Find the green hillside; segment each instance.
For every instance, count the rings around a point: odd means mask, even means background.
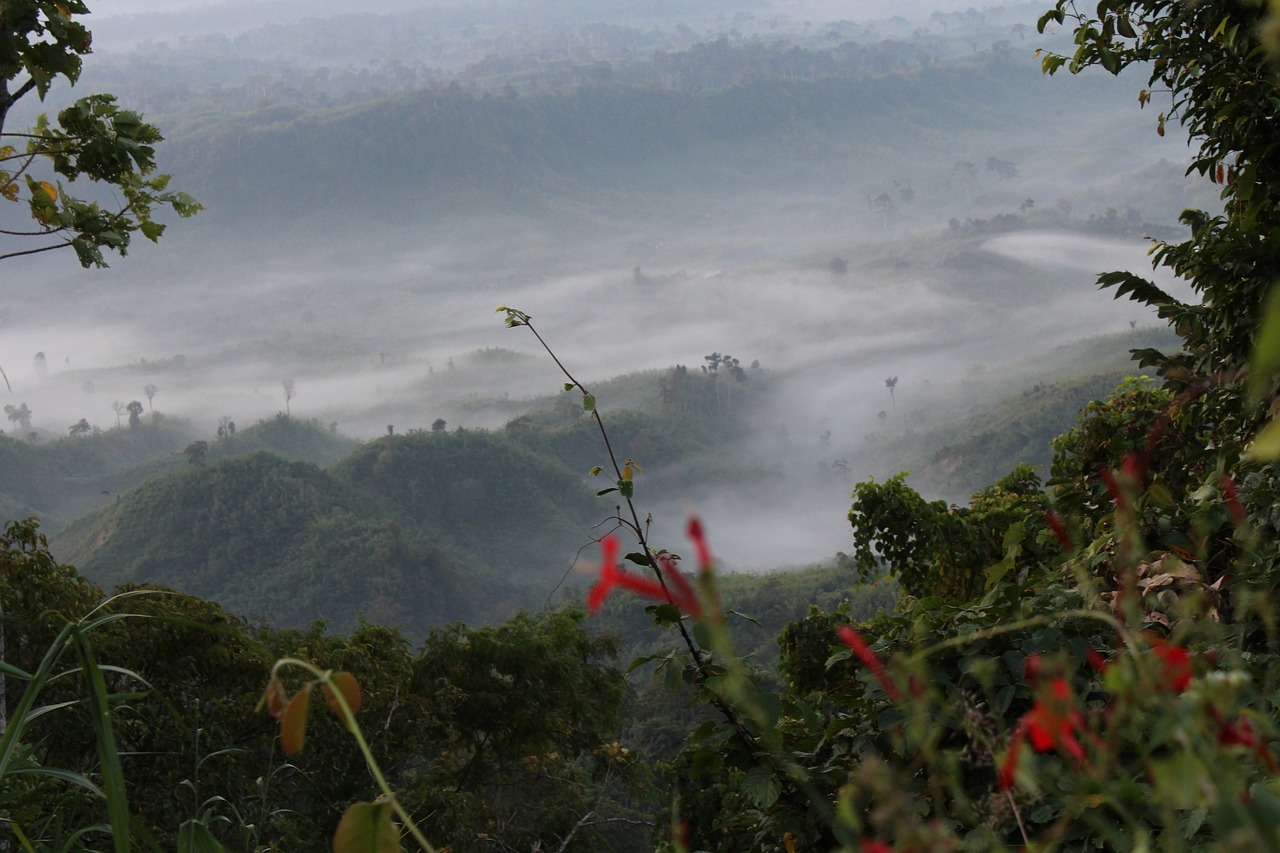
[[[577,548],[587,541],[585,532],[598,520],[601,509],[580,474],[569,473],[554,457],[534,453],[499,433],[461,429],[453,431],[416,431],[403,436],[386,437],[365,444],[332,468],[336,478],[381,497],[428,535],[474,557],[502,579],[502,594],[526,605],[547,594],[572,561]]]
[[[1148,347],[1168,348],[1177,341],[1171,330],[1154,328],[1083,340],[1020,366],[1024,372],[1007,382],[1007,392],[987,402],[969,404],[959,416],[922,429],[870,436],[880,457],[889,462],[876,474],[881,477],[909,469],[913,485],[924,493],[959,501],[995,482],[1017,463],[1030,463],[1042,477],[1047,477],[1053,456],[1051,441],[1075,425],[1079,412],[1090,402],[1106,399],[1126,377],[1141,373],[1127,355],[1129,349]],[[974,396],[985,395],[994,380],[974,381]]]
[[[161,584],[217,601],[229,609],[281,626],[300,626],[321,618],[340,630],[350,630],[361,616],[380,624],[399,625],[411,636],[420,637],[432,626],[458,620],[488,622],[545,599],[564,573],[600,509],[580,477],[567,473],[555,458],[540,456],[496,433],[461,430],[390,436],[362,445],[329,470],[262,451],[166,472],[72,525],[54,542],[59,555],[105,587],[123,583]],[[225,454],[234,444],[270,444],[270,437],[295,431],[291,425],[269,422],[214,447]],[[300,434],[319,441],[315,426],[302,425]]]
[[[191,466],[157,477],[105,508],[76,523],[58,540],[59,551],[105,587],[125,583],[161,584],[217,601],[229,609],[281,626],[304,625],[322,617],[338,630],[352,630],[360,615],[382,624],[401,625],[416,636],[444,618],[474,617],[474,585],[458,583],[460,575],[477,571],[473,565],[433,545],[421,533],[394,521],[391,509],[308,463],[288,462],[265,451],[199,468]]]
[[[175,419],[164,419],[157,423],[145,423],[135,428],[120,428],[78,436],[38,442],[0,434],[0,508],[7,519],[40,516],[46,530],[56,530],[90,509],[146,480],[181,463],[180,451],[190,440],[189,425]]]

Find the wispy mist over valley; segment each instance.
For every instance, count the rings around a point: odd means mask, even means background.
[[[38,434],[56,437],[82,417],[105,431],[118,426],[113,404],[141,398],[144,384],[159,388],[150,404],[196,437],[212,440],[221,418],[246,426],[284,411],[360,441],[446,422],[448,428],[497,429],[533,408],[554,406],[563,378],[530,335],[504,328],[493,307],[504,303],[528,311],[564,363],[587,385],[647,370],[651,387],[674,364],[699,372],[710,353],[729,353],[751,368],[756,392],[741,401],[751,431],[727,450],[742,468],[736,476],[699,482],[661,458],[643,459],[642,495],[665,536],[693,509],[707,517],[729,568],[760,569],[819,561],[848,546],[847,501],[852,482],[913,465],[885,441],[927,432],[1054,373],[1055,350],[1103,334],[1099,364],[1122,357],[1125,333],[1159,324],[1153,314],[1117,304],[1092,284],[1096,273],[1120,267],[1149,274],[1149,237],[1177,237],[1180,210],[1213,194],[1183,174],[1184,145],[1158,137],[1129,80],[1041,76],[1032,51],[1061,39],[1003,22],[1031,19],[1021,8],[862,20],[826,25],[748,10],[737,24],[684,45],[679,13],[632,29],[655,41],[648,53],[599,40],[592,49],[613,71],[571,82],[544,82],[527,72],[513,34],[505,92],[476,62],[449,69],[412,63],[400,88],[387,87],[377,68],[364,94],[311,96],[296,59],[265,64],[253,81],[232,71],[213,89],[193,76],[254,43],[252,28],[225,44],[178,34],[139,44],[104,24],[100,82],[159,106],[148,114],[171,128],[162,163],[208,210],[101,271],[83,272],[66,256],[9,261],[11,303],[0,315],[0,359]],[[803,72],[765,72],[767,57],[807,51]],[[219,6],[176,13],[170,23],[216,22]],[[186,48],[166,96],[153,74]],[[374,33],[392,28],[405,7],[366,20]],[[881,67],[848,59],[874,48],[888,56]],[[589,22],[546,26],[578,40]],[[708,85],[674,69],[704,62]],[[362,66],[351,61],[325,71],[329,82]],[[599,395],[601,412],[633,403]],[[319,6],[304,27],[326,26]]]

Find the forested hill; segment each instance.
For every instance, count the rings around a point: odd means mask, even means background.
[[[851,186],[870,176],[858,174],[857,162],[896,163],[895,153],[905,142],[934,151],[948,170],[956,159],[981,153],[955,150],[957,135],[998,133],[1029,121],[1052,122],[1043,105],[1044,78],[1028,55],[986,54],[972,59],[879,76],[802,79],[744,79],[723,88],[696,90],[587,82],[565,93],[475,95],[456,85],[328,109],[281,105],[205,123],[172,136],[170,168],[181,173],[212,211],[233,204],[236,218],[293,214],[319,204],[377,217],[448,215],[500,203],[506,212],[580,197],[580,193],[627,185],[630,192],[676,190],[693,178],[708,190],[764,186],[784,177],[790,186],[830,184],[833,162]],[[1102,101],[1116,96],[1084,80],[1069,87],[1080,100]],[[1062,87],[1056,92],[1058,116],[1069,113],[1061,103],[1072,96]]]
[[[593,520],[590,492],[552,458],[535,455],[498,433],[459,430],[388,436],[362,446],[329,471],[262,452],[167,472],[71,526],[56,542],[59,552],[104,586],[128,582],[165,585],[217,601],[232,610],[282,626],[300,626],[322,617],[336,630],[352,630],[361,616],[421,638],[431,626],[451,621],[491,622],[543,600],[554,589]]]
[[[196,436],[193,425],[182,419],[154,413],[137,419],[137,423],[106,430],[97,429],[50,440],[32,441],[16,435],[0,435],[0,507],[10,519],[38,515],[46,532],[53,533],[96,506],[114,499],[150,478],[185,465],[184,451]],[[205,447],[209,459],[223,459],[264,450],[286,459],[325,465],[348,453],[355,444],[350,438],[320,428],[316,422],[282,416],[252,424]]]

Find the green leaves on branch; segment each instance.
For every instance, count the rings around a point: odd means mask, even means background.
[[[82,0],[7,0],[0,8],[0,57],[0,78],[11,80],[24,73],[42,100],[55,79],[61,75],[74,85],[80,75],[82,64],[81,55],[91,52],[91,34],[75,17],[89,14],[89,10]]]
[[[509,328],[528,325],[531,318],[527,313],[504,305],[499,305],[495,310],[496,313],[505,313],[505,325]],[[571,383],[566,383],[565,390],[571,390],[573,386]]]
[[[164,233],[165,225],[153,219],[157,208],[167,207],[185,219],[203,208],[189,194],[168,191],[169,175],[155,175],[154,144],[163,139],[155,127],[142,121],[137,113],[117,108],[113,95],[93,95],[81,99],[58,114],[58,126],[51,126],[44,115],[26,137],[25,151],[19,152],[11,145],[0,149],[0,164],[12,169],[0,169],[0,195],[10,202],[22,202],[18,179],[25,181],[28,210],[39,231],[18,235],[37,239],[47,235],[59,241],[3,254],[0,258],[71,246],[83,266],[105,266],[104,249],[125,255],[135,232],[154,242]],[[118,202],[109,206],[72,196],[62,181],[37,180],[30,172],[41,163],[55,176],[70,181],[84,180],[110,185],[119,192]]]
[[[13,104],[33,91],[43,100],[58,76],[74,85],[81,74],[82,56],[90,52],[91,34],[76,18],[89,13],[82,0],[8,0],[0,6],[0,144],[0,202],[25,203],[35,229],[3,232],[23,247],[6,250],[0,245],[0,259],[71,247],[83,266],[106,266],[104,250],[125,255],[135,232],[155,242],[166,228],[153,217],[158,208],[168,208],[181,217],[191,216],[202,208],[190,195],[168,190],[169,176],[156,174],[155,146],[163,136],[138,113],[117,107],[113,95],[96,94],[81,98],[58,114],[56,126],[41,114],[34,127],[18,133],[6,129],[5,120]],[[89,201],[78,197],[72,189],[85,183],[103,184],[112,190],[113,201]]]

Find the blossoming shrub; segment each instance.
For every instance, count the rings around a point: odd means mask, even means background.
[[[1019,849],[1275,850],[1280,838],[1280,777],[1272,744],[1275,732],[1270,703],[1280,671],[1269,651],[1274,632],[1246,595],[1239,596],[1231,624],[1202,617],[1194,600],[1175,614],[1173,635],[1142,619],[1139,594],[1117,608],[1099,595],[1092,576],[1073,558],[1055,583],[997,585],[985,598],[965,605],[918,604],[856,628],[819,614],[786,632],[792,658],[826,658],[821,677],[783,665],[790,688],[775,697],[732,670],[732,651],[714,629],[701,632],[723,665],[703,690],[744,710],[745,727],[726,720],[704,723],[671,768],[675,786],[673,848],[693,850],[824,849],[918,851]],[[698,627],[717,617],[714,602],[689,600],[685,586],[618,582],[619,568],[606,563],[593,598],[622,589],[667,602]],[[709,577],[711,563],[703,557],[699,575]]]

